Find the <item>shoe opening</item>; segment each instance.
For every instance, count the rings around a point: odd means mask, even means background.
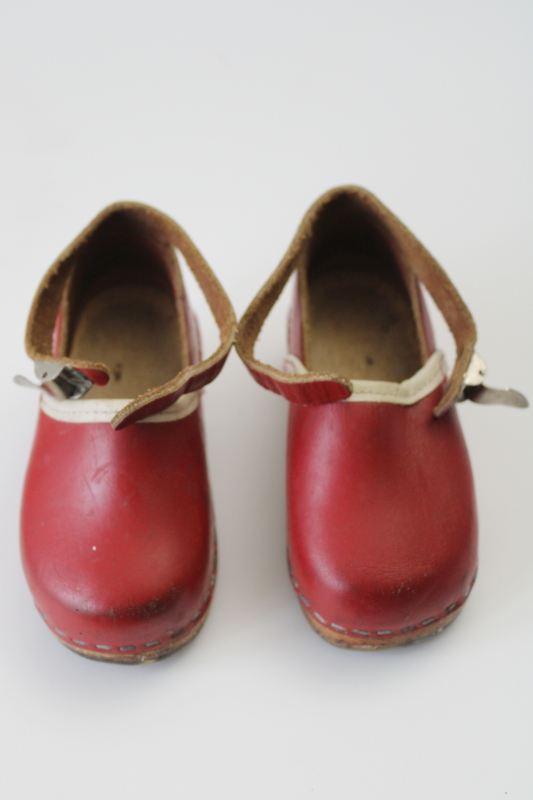
[[[117,211],[102,222],[78,253],[77,261],[63,299],[61,313],[63,329],[59,338],[59,354],[79,360],[105,363],[110,369],[110,380],[106,386],[93,386],[88,397],[93,398],[134,398],[171,380],[190,362],[186,318],[186,302],[177,257],[173,248],[163,245],[147,223],[131,211]]]
[[[311,371],[335,373],[351,379],[400,382],[410,377],[420,369],[428,355],[422,329],[418,290],[414,276],[399,263],[394,253],[390,234],[359,197],[347,193],[338,195],[322,208],[315,222],[306,258],[300,263],[298,280],[302,315],[305,365]]]

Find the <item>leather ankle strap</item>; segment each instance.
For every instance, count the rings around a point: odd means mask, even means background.
[[[352,392],[352,383],[348,377],[334,374],[311,372],[304,375],[283,372],[259,361],[254,356],[254,347],[263,324],[300,260],[306,256],[317,218],[323,207],[341,195],[350,196],[370,214],[382,231],[400,264],[412,272],[425,286],[443,315],[454,337],[456,345],[456,361],[444,393],[434,412],[437,417],[445,413],[460,395],[464,379],[473,355],[476,338],[476,327],[470,312],[445,272],[419,241],[410,232],[374,195],[362,188],[347,186],[334,189],[319,198],[306,214],[286,254],[278,267],[256,296],[240,321],[236,344],[237,351],[252,375],[260,385],[283,396],[291,402],[314,404],[334,402],[348,398]]]
[[[220,331],[220,345],[214,353],[204,360],[183,369],[170,381],[139,396],[116,414],[111,423],[116,430],[161,411],[171,405],[183,394],[198,390],[209,383],[219,374],[235,339],[237,326],[233,308],[224,290],[205,260],[183,229],[168,216],[148,206],[132,202],[120,202],[112,205],[103,210],[58,258],[46,273],[38,289],[31,308],[26,329],[26,351],[32,360],[73,368],[96,383],[105,384],[109,376],[109,368],[104,364],[54,356],[53,345],[54,332],[66,286],[75,268],[78,254],[104,220],[116,213],[126,213],[133,217],[164,245],[169,245],[180,250],[204,294]]]

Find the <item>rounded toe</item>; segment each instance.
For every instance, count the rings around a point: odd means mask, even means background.
[[[398,406],[385,408],[376,404],[348,404],[312,409],[297,407],[292,411],[289,456],[289,556],[294,581],[304,611],[334,632],[377,637],[396,636],[415,629],[421,630],[446,617],[463,603],[471,588],[476,568],[477,528],[473,486],[468,458],[454,409],[441,420],[435,420],[431,413],[436,399],[431,396],[408,410]]]
[[[103,425],[66,425],[50,419],[42,413],[25,486],[22,520],[22,553],[24,569],[38,609],[53,632],[67,644],[106,654],[135,651],[161,645],[186,634],[207,611],[214,583],[215,539],[200,424],[194,415],[178,422],[158,425],[135,425],[118,433]],[[69,448],[75,447],[77,457],[66,464]]]

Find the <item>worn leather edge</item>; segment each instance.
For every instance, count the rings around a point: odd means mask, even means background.
[[[402,405],[414,405],[433,391],[446,380],[446,366],[443,351],[435,350],[422,367],[411,377],[401,382],[365,380],[352,380],[352,394],[343,402],[378,402]],[[296,356],[290,354],[285,357],[284,365],[290,373],[292,371],[287,367],[292,367],[293,374],[306,374],[307,370],[303,364]]]
[[[360,187],[343,186],[331,190],[318,198],[305,215],[282,261],[249,305],[239,324],[236,345],[237,352],[255,379],[263,386],[285,396],[290,393],[297,398],[294,402],[313,402],[312,395],[326,398],[314,402],[334,402],[350,396],[352,392],[351,382],[347,377],[333,374],[309,373],[303,376],[287,374],[257,360],[254,355],[255,343],[268,314],[279,297],[290,276],[305,253],[305,248],[312,235],[314,224],[323,207],[339,196],[349,195],[369,211],[378,223],[401,264],[414,273],[426,287],[448,324],[456,342],[456,361],[443,395],[433,413],[438,417],[445,413],[455,401],[461,390],[464,376],[473,354],[476,338],[476,327],[469,310],[443,269],[425,248],[396,216],[391,212],[370,192]],[[300,387],[300,391],[288,392],[288,387]],[[338,386],[345,387],[344,397]]]
[[[136,398],[116,415],[111,424],[117,430],[145,417],[159,412],[177,400],[182,394],[202,388],[218,375],[233,344],[237,333],[237,323],[231,303],[220,283],[197,248],[182,228],[168,216],[157,210],[143,204],[125,201],[110,205],[97,215],[93,220],[60,255],[45,274],[38,288],[31,307],[26,328],[25,346],[29,357],[36,361],[45,361],[73,366],[81,371],[97,370],[109,376],[109,368],[104,364],[73,360],[66,357],[56,357],[53,352],[53,334],[65,287],[74,267],[76,256],[101,224],[113,214],[122,212],[130,214],[149,227],[150,232],[180,250],[204,294],[219,327],[221,342],[216,351],[205,360],[187,367],[170,381],[162,386],[152,389]]]
[[[127,399],[92,399],[62,400],[55,397],[46,392],[42,392],[40,407],[42,412],[53,420],[70,424],[95,424],[110,423],[116,415],[120,411],[131,401]],[[181,397],[174,403],[159,413],[145,417],[139,422],[142,424],[172,422],[184,419],[199,408],[201,392],[191,392]]]

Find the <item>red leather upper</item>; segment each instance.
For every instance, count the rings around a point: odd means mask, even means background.
[[[444,617],[448,606],[460,602],[471,585],[476,567],[477,529],[472,477],[468,456],[454,408],[438,420],[432,413],[442,391],[441,387],[412,407],[381,403],[339,403],[316,407],[291,404],[290,411],[288,455],[288,496],[289,560],[305,608],[318,614],[329,624],[374,633],[386,631],[398,633],[407,626],[420,624],[433,617]]]
[[[308,376],[302,376],[290,374],[289,380],[282,381],[273,376],[268,375],[265,370],[259,371],[249,367],[249,371],[257,382],[263,387],[281,395],[290,402],[316,405],[334,402],[348,398],[352,392],[340,381],[318,379],[311,381]]]
[[[98,644],[114,651],[119,647],[140,649],[158,640],[162,645],[194,624],[209,603],[215,559],[215,540],[199,408],[184,419],[168,422],[134,424],[117,433],[109,424],[57,422],[41,411],[26,480],[22,511],[22,553],[25,572],[36,603],[52,629],[70,643],[82,642],[94,650]]]
[[[302,605],[322,623],[338,630],[374,635],[398,634],[445,617],[463,602],[470,590],[477,569],[477,522],[473,481],[470,464],[455,406],[438,419],[433,412],[444,392],[444,384],[412,406],[370,402],[332,402],[321,406],[291,403],[289,418],[287,491],[288,495],[288,549],[293,581]],[[304,360],[298,295],[296,291],[293,304],[289,332],[291,353]],[[434,350],[433,333],[421,292],[419,298],[428,353]]]
[[[26,478],[22,507],[22,558],[27,579],[38,607],[50,628],[68,644],[120,659],[120,650],[136,651],[130,661],[148,648],[162,649],[157,658],[170,653],[189,632],[194,633],[208,608],[215,580],[215,532],[210,498],[200,408],[192,402],[179,405],[182,412],[196,408],[180,419],[141,421],[166,409],[183,394],[195,392],[214,379],[222,368],[237,331],[233,309],[220,283],[185,232],[169,218],[154,209],[135,203],[119,203],[105,209],[69,246],[47,272],[38,289],[28,318],[26,350],[36,362],[47,359],[79,368],[97,384],[106,384],[110,368],[101,362],[92,344],[87,346],[88,359],[74,357],[72,343],[89,301],[107,288],[123,289],[126,307],[130,287],[154,287],[173,302],[176,325],[161,328],[168,336],[184,338],[175,352],[158,338],[160,329],[149,314],[140,334],[150,340],[151,349],[142,354],[137,337],[126,324],[103,336],[110,346],[119,335],[117,353],[129,351],[127,359],[113,354],[111,345],[106,355],[121,373],[124,359],[132,376],[137,369],[140,381],[113,385],[111,393],[62,403],[48,416],[42,408]],[[202,361],[198,328],[183,287],[174,249],[179,247],[205,295],[220,330],[220,345],[212,355]],[[145,368],[148,361],[169,358],[168,369],[156,372],[160,386]],[[111,423],[85,421],[95,409]],[[137,313],[133,304],[126,319]],[[113,305],[106,311],[113,320]]]

